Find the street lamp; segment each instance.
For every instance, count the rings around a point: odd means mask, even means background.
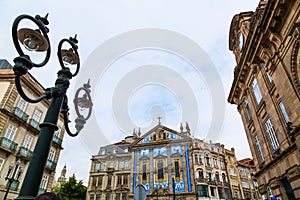
[[[5,178],[5,180],[8,180],[8,183],[6,192],[4,196],[3,200],[6,200],[7,198],[7,196],[11,187],[12,183],[17,181],[18,182],[19,182],[19,178],[22,172],[23,172],[23,168],[20,165],[21,163],[19,159],[18,159],[15,166],[14,165],[13,163],[10,164],[8,172]],[[14,170],[12,176],[10,176],[13,169],[14,167]]]
[[[57,123],[61,111],[63,114],[66,131],[71,137],[78,135],[88,118],[90,117],[92,109],[92,104],[89,87],[90,87],[89,82],[77,91],[74,100],[76,108],[75,108],[77,116],[75,128],[76,128],[76,133],[71,133],[68,126],[68,109],[66,92],[70,84],[70,79],[78,74],[80,67],[80,61],[77,49],[78,49],[76,35],[74,38],[64,39],[61,40],[58,45],[58,58],[61,68],[58,72],[58,77],[55,82],[55,86],[50,88],[45,89],[44,93],[36,99],[32,99],[27,96],[22,88],[21,81],[21,77],[34,67],[43,67],[49,60],[51,50],[48,35],[49,29],[46,27],[49,23],[47,19],[48,13],[44,18],[38,15],[34,17],[27,15],[21,15],[16,18],[12,27],[12,36],[14,44],[19,56],[14,59],[15,64],[13,68],[15,75],[16,88],[23,99],[31,103],[37,103],[45,99],[51,99],[44,121],[40,126],[40,133],[26,174],[20,192],[18,199],[34,199],[38,192],[44,169],[52,142],[54,131],[58,130]],[[40,63],[36,63],[31,60],[29,56],[25,54],[22,49],[36,53],[46,52],[45,59]],[[24,19],[31,22],[37,26],[36,30],[25,28],[18,29],[19,23]],[[79,108],[89,109],[87,116],[82,115]],[[72,65],[77,67],[73,74],[70,69]],[[79,97],[81,90],[85,93],[83,97]],[[63,46],[69,45],[69,49],[62,49]],[[21,49],[20,42],[25,48]]]
[[[172,186],[173,196],[173,200],[175,200],[176,196],[175,195],[175,179],[174,181],[175,177],[175,173],[173,171],[172,173]]]

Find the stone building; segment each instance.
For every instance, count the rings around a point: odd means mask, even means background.
[[[130,175],[132,166],[131,159],[131,149],[130,145],[132,142],[132,136],[129,136],[120,142],[102,147],[100,149],[97,155],[92,156],[90,173],[88,186],[87,193],[87,199],[92,200],[120,200],[124,200],[128,199],[132,179]]]
[[[208,143],[202,140],[195,138],[193,141],[192,156],[193,154],[193,164],[195,180],[195,185],[197,193],[197,199],[201,200],[210,199],[214,200],[221,199],[231,199],[231,194],[228,180],[224,154],[221,147],[220,143]]]
[[[234,148],[229,149],[225,149],[223,145],[222,146],[222,150],[224,154],[225,158],[225,163],[229,181],[232,198],[233,199],[257,200],[261,198],[258,192],[256,179],[254,178],[252,174],[254,170],[254,166],[252,164],[251,159],[246,159],[239,161],[236,158],[235,152]]]
[[[143,134],[139,131],[134,131],[132,136],[129,136],[120,142],[102,147],[97,155],[92,156],[92,161],[89,180],[87,196],[87,200],[120,200],[133,199],[135,190],[137,185],[141,185],[145,188],[146,194],[148,200],[153,199],[157,200],[172,199],[174,194],[177,199],[195,200],[196,196],[194,181],[192,155],[191,149],[192,145],[192,139],[190,136],[189,128],[184,132],[182,127],[179,133],[158,123],[159,124],[149,131]]]
[[[257,179],[259,186],[259,190],[263,198],[272,197],[277,197],[283,199],[300,199],[300,157],[299,153],[300,145],[300,80],[299,38],[300,6],[300,1],[290,1],[274,0],[272,1],[260,1],[258,6],[255,12],[248,12],[235,15],[231,23],[229,41],[229,49],[235,54],[237,65],[234,71],[234,78],[231,90],[228,99],[229,102],[238,106],[238,110],[241,115],[255,165]]]
[[[36,104],[31,104],[22,99],[16,90],[14,78],[15,78],[12,66],[5,60],[0,60],[0,129],[1,133],[0,138],[0,198],[2,198],[7,188],[8,183],[5,179],[11,165],[13,172],[17,162],[21,164],[17,173],[20,175],[19,180],[12,183],[8,197],[10,199],[17,197],[27,170],[39,133],[39,124],[42,122],[47,110],[49,104],[49,100],[44,100]],[[40,187],[40,192],[50,191],[54,180],[55,171],[56,167],[62,147],[61,145],[64,134],[63,119],[60,117],[58,124],[59,130],[55,133]],[[43,93],[44,89],[29,73],[22,78],[23,87],[26,94],[35,99]]]
[[[234,78],[228,99],[229,103],[237,105],[244,127],[253,157],[256,171],[255,175],[259,185],[259,191],[262,195],[263,199],[270,197],[275,197],[283,199],[300,199],[300,138],[299,134],[300,130],[300,53],[299,49],[300,45],[300,1],[274,0],[261,0],[257,8],[254,12],[245,12],[237,14],[233,17],[230,28],[229,37],[229,48],[235,56],[237,65],[234,70]]]

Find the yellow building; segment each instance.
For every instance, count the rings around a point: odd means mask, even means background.
[[[300,102],[300,53],[299,49],[300,45],[300,0],[261,0],[257,8],[254,12],[245,12],[235,15],[232,19],[229,36],[229,49],[234,53],[237,65],[234,70],[234,78],[228,99],[231,104],[237,105],[240,114],[243,122],[248,141],[255,165],[255,173],[259,186],[259,191],[263,199],[272,198],[278,198],[286,200],[300,199]]]
[[[7,189],[8,182],[5,178],[9,170],[10,166],[15,167],[17,162],[21,164],[16,172],[16,176],[20,175],[19,178],[20,183],[16,181],[12,183],[8,197],[9,200],[17,197],[27,170],[33,151],[39,135],[39,124],[42,122],[47,110],[49,104],[49,100],[44,100],[36,104],[30,104],[21,98],[16,89],[14,80],[15,76],[11,65],[5,60],[0,60],[0,129],[1,133],[0,138],[0,198],[2,199]],[[59,130],[55,133],[40,187],[40,192],[49,191],[51,190],[54,179],[55,171],[59,156],[62,149],[62,140],[64,135],[63,120],[61,117],[58,123]],[[36,98],[43,93],[44,89],[29,73],[22,78],[22,82],[24,90],[31,98]],[[14,168],[10,171],[13,172]]]
[[[234,148],[229,149],[225,149],[223,144],[222,146],[222,152],[224,153],[227,172],[230,185],[231,195],[232,193],[232,199],[236,199],[237,200],[241,199],[246,200],[256,200],[260,199],[260,196],[258,192],[257,184],[256,180],[253,176],[252,174],[254,171],[254,166],[250,164],[251,159],[246,159],[239,161],[238,161],[236,157]]]

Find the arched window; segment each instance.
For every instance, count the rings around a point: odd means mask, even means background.
[[[219,173],[217,172],[215,172],[215,179],[217,182],[221,182],[220,181]]]
[[[198,170],[197,168],[196,178],[203,179],[204,179],[204,176],[203,169],[199,168]]]
[[[222,179],[225,184],[227,182],[226,177],[226,176],[223,172],[222,175]]]

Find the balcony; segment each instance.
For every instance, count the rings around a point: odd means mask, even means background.
[[[46,167],[47,168],[51,170],[55,170],[57,163],[53,162],[55,161],[47,160]]]
[[[20,118],[25,122],[27,122],[29,117],[29,115],[24,112],[24,111],[17,107],[13,107],[12,112],[14,114]]]
[[[19,183],[21,182],[17,181],[14,181],[11,183],[10,190],[17,191],[18,189]],[[6,189],[8,185],[9,184],[7,184]]]
[[[54,142],[60,146],[61,146],[62,142],[62,139],[55,135],[53,137],[53,142]]]
[[[0,137],[0,147],[1,147],[13,153],[15,152],[18,144],[4,137]]]
[[[32,119],[30,119],[29,124],[33,127],[39,130],[40,130],[39,125],[39,124],[36,120]]]
[[[20,147],[19,151],[19,155],[23,157],[24,158],[30,159],[32,156],[33,151],[32,153],[32,151],[24,147]]]

